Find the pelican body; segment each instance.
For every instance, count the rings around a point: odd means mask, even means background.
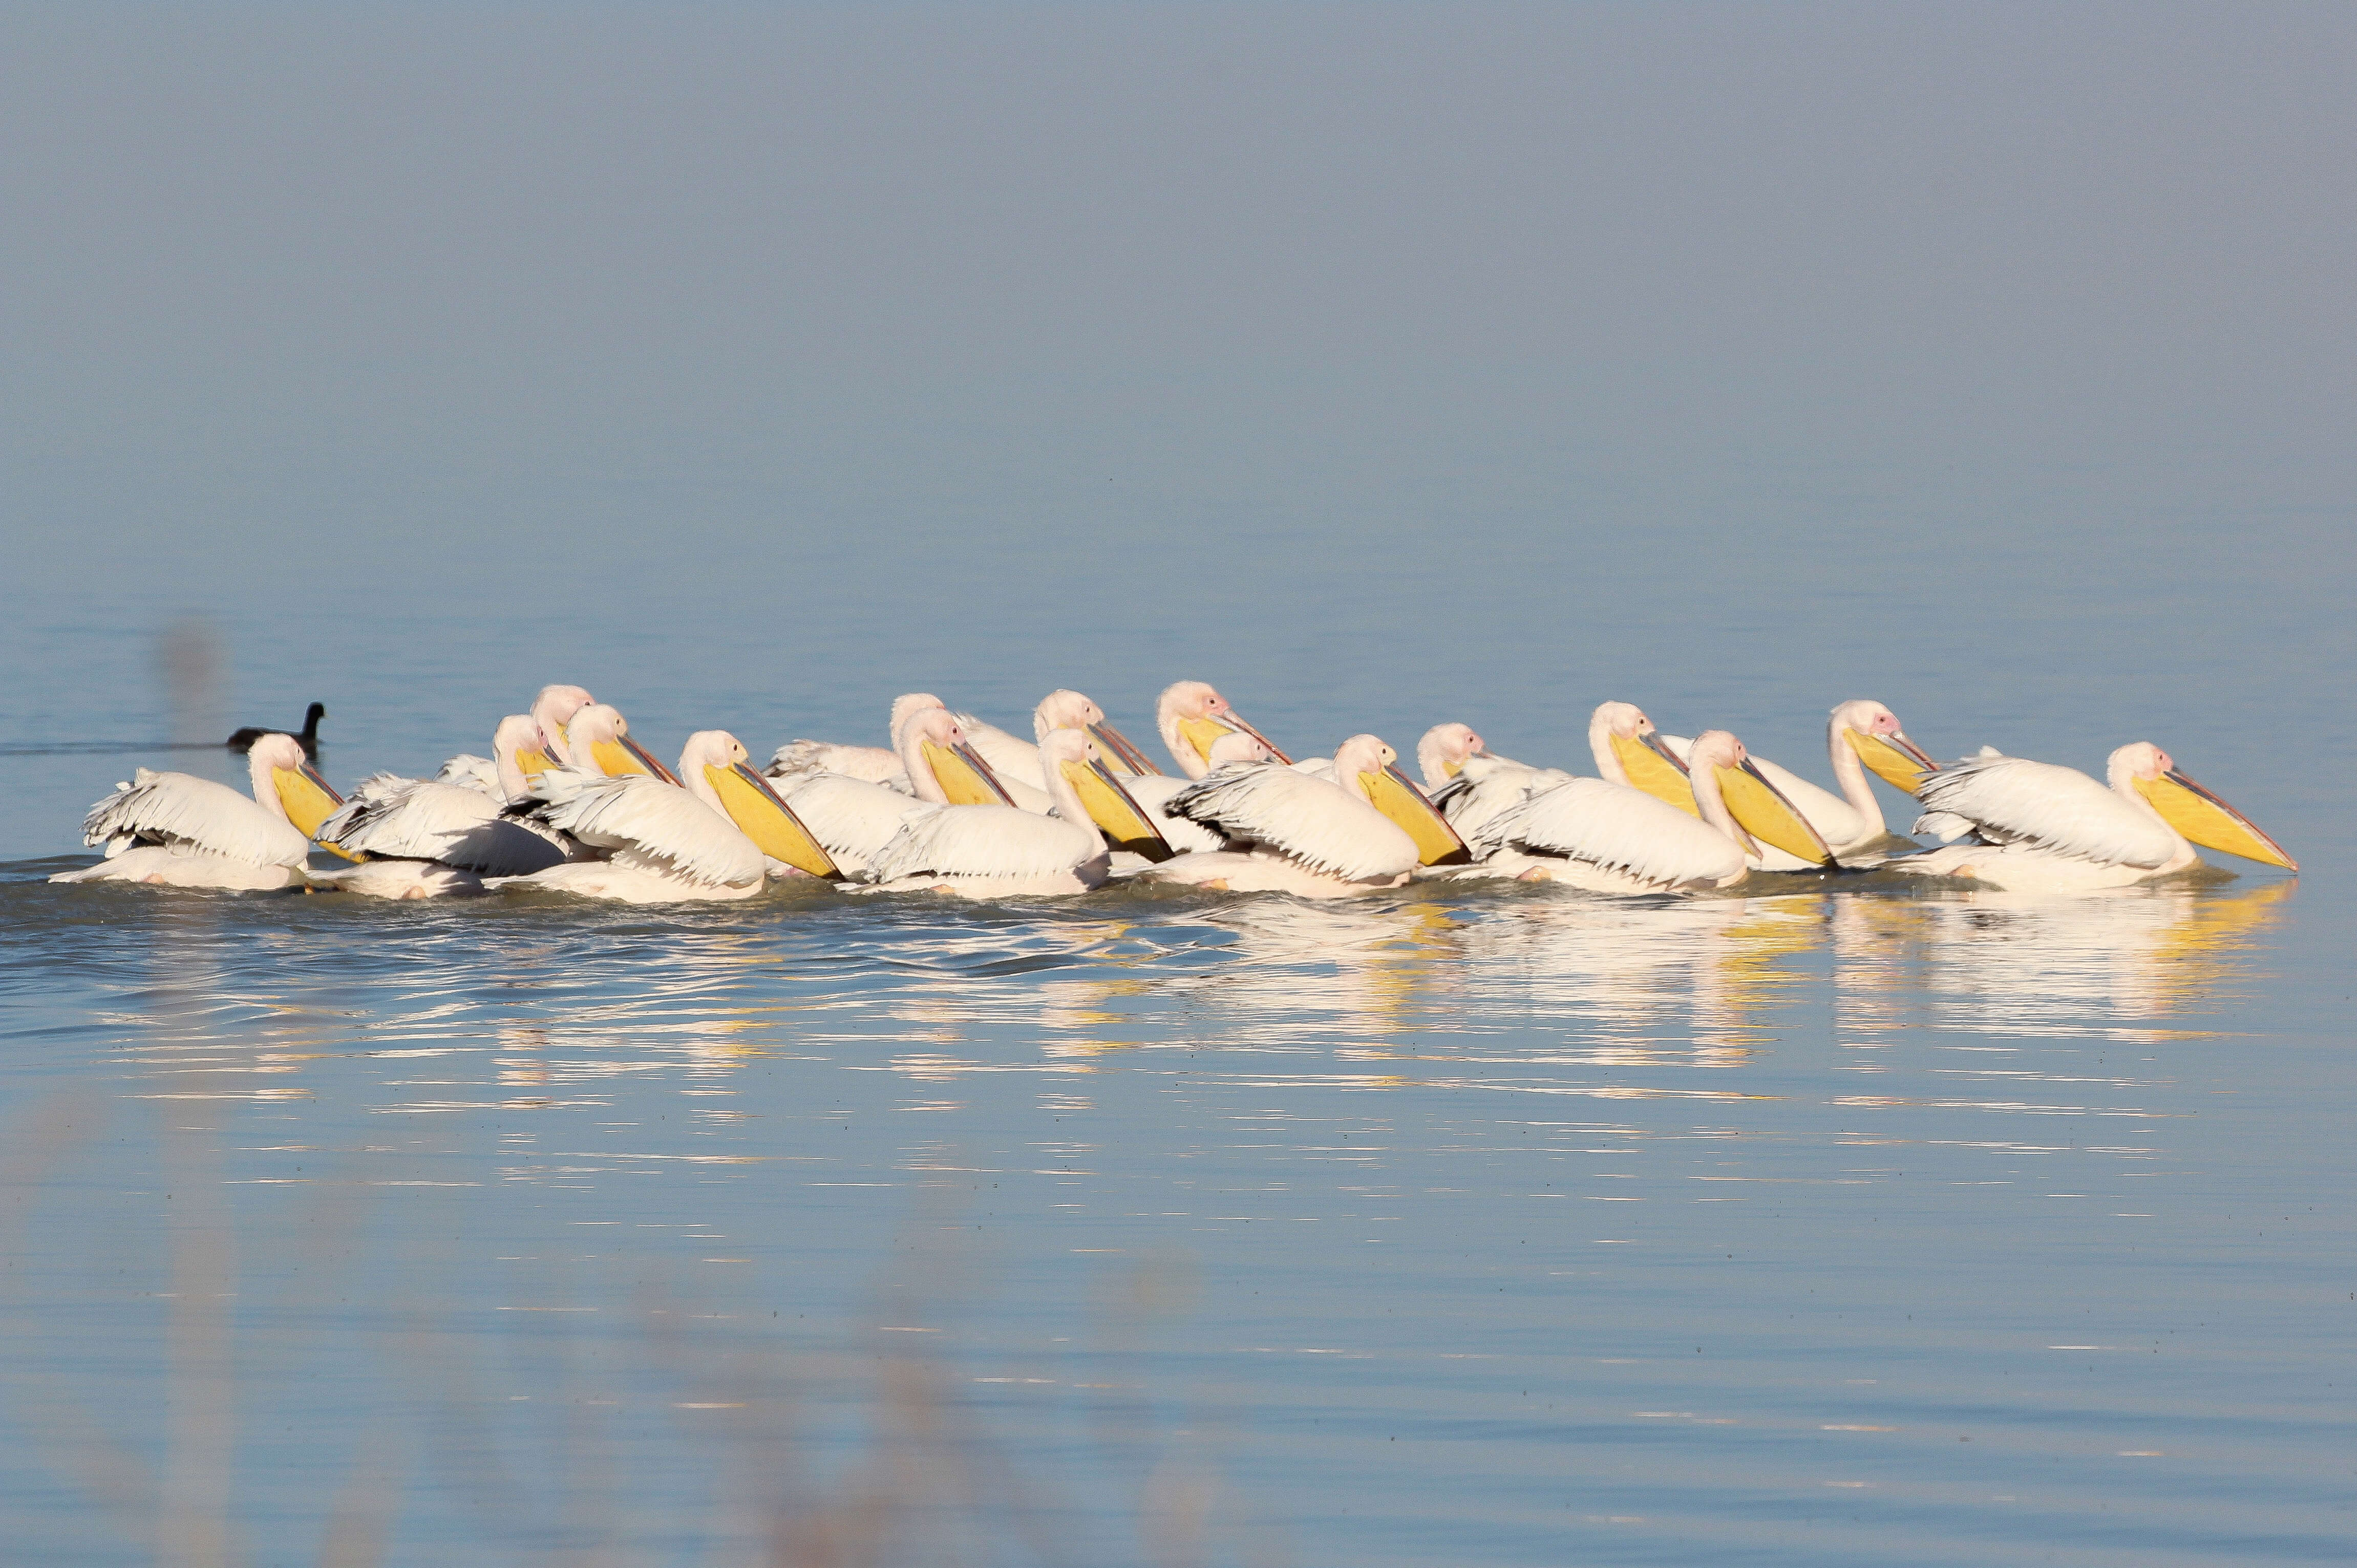
[[[1147,873],[1153,878],[1235,891],[1280,891],[1324,898],[1398,886],[1419,864],[1423,854],[1416,839],[1381,809],[1372,779],[1394,780],[1394,750],[1372,735],[1360,735],[1337,748],[1330,779],[1297,770],[1279,760],[1219,767],[1169,798],[1165,809],[1219,832],[1224,839],[1245,848],[1185,854]]]
[[[1114,774],[1104,765],[1094,740],[1082,728],[1053,729],[1039,742],[1039,756],[1056,815],[1041,816],[1005,803],[939,804],[910,812],[869,865],[870,875],[886,889],[949,891],[971,897],[1079,893],[1099,886],[1111,873],[1111,850],[1082,796],[1083,781],[1142,819]],[[956,720],[946,713],[920,715],[911,725],[911,738],[949,748],[967,744]]]
[[[310,835],[341,801],[310,766],[296,737],[273,731],[255,739],[247,751],[251,798],[218,782],[182,773],[138,769],[133,780],[91,807],[83,822],[84,843],[105,847],[105,858],[94,865],[52,875],[51,882],[119,881],[199,888],[264,890],[305,885]]]
[[[2108,757],[2106,784],[2074,769],[1991,753],[1959,762],[1925,781],[1921,798],[1927,810],[1914,831],[1964,843],[1889,863],[1893,870],[1964,878],[2014,891],[2065,891],[2126,886],[2189,869],[2200,862],[2195,844],[2297,872],[2297,863],[2247,818],[2177,768],[2169,755],[2147,741],[2120,746]]]

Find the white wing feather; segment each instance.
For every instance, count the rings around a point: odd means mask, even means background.
[[[1012,878],[1048,876],[1071,870],[1104,852],[1097,835],[1062,821],[1001,805],[932,806],[904,821],[893,839],[870,863],[870,874],[877,882],[925,875]]]
[[[1414,869],[1420,858],[1415,843],[1404,831],[1360,798],[1336,785],[1281,765],[1263,764],[1222,768],[1172,796],[1166,810],[1222,832],[1230,838],[1267,845],[1312,868],[1354,882],[1394,877]]]
[[[1598,779],[1571,779],[1510,809],[1488,826],[1484,835],[1513,849],[1584,860],[1666,886],[1723,881],[1747,869],[1743,852],[1726,834],[1641,790]]]
[[[466,786],[380,775],[366,781],[349,801],[320,826],[319,842],[375,857],[432,861],[490,876],[525,875],[565,860],[564,849],[520,822],[509,819],[492,799]]]
[[[592,847],[608,850],[618,861],[653,865],[693,883],[739,886],[760,881],[766,875],[766,860],[758,847],[728,820],[683,789],[642,773],[604,778],[569,770],[554,770],[542,777],[540,818]]]
[[[1949,836],[1953,825],[1943,816],[1962,817],[1991,843],[2019,843],[2098,863],[2157,868],[2169,863],[2179,852],[2178,837],[2160,821],[2143,812],[2100,782],[2075,769],[2009,757],[1995,756],[1970,758],[1927,779],[1919,796],[1928,811],[1917,830]]]
[[[1205,853],[1224,849],[1228,840],[1218,831],[1168,811],[1170,799],[1195,782],[1182,775],[1154,774],[1125,778],[1124,787],[1177,854]]]
[[[141,768],[131,783],[91,806],[83,825],[86,844],[142,842],[184,846],[251,865],[302,866],[310,847],[301,832],[244,794],[217,782],[178,772],[156,772]]]
[[[869,782],[887,784],[905,794],[911,793],[899,756],[887,748],[845,745],[798,738],[778,747],[766,771],[773,780],[794,775],[838,774]]]
[[[1458,776],[1431,796],[1434,803],[1478,856],[1493,853],[1502,843],[1489,834],[1491,825],[1502,814],[1537,792],[1570,779],[1573,776],[1558,768],[1539,769],[1499,757],[1477,757],[1467,759]]]

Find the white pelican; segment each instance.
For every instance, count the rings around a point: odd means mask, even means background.
[[[1661,735],[1650,718],[1631,703],[1609,702],[1599,704],[1590,718],[1590,748],[1599,774],[1607,781],[1638,789],[1692,816],[1701,814],[1684,753],[1694,742]],[[1815,826],[1747,755],[1746,767],[1727,773],[1718,780],[1738,822],[1758,823],[1744,839],[1753,869],[1781,871],[1820,869],[1835,857]],[[1776,776],[1792,778],[1781,768]]]
[[[93,866],[52,875],[51,882],[126,881],[179,886],[234,889],[270,889],[303,885],[310,835],[341,800],[309,766],[296,737],[275,733],[260,736],[247,751],[252,798],[219,783],[183,773],[138,769],[134,779],[91,807],[83,824],[86,844],[104,844],[107,857]]]
[[[362,863],[319,877],[349,891],[382,897],[412,898],[482,891],[480,877],[521,876],[586,855],[551,828],[505,810],[532,799],[517,756],[539,745],[540,730],[529,714],[504,718],[493,732],[494,793],[456,783],[380,775],[369,779],[318,829],[317,842]]]
[[[1080,893],[1102,885],[1110,872],[1110,850],[1082,798],[1081,781],[1125,800],[1121,783],[1104,765],[1093,740],[1082,729],[1051,730],[1039,746],[1058,815],[1045,817],[1003,804],[942,805],[921,808],[903,821],[892,840],[871,860],[870,874],[884,889],[942,889],[973,897]],[[942,738],[963,742],[954,720],[950,719]],[[927,724],[932,715],[920,715],[911,728]]]
[[[609,853],[608,861],[565,863],[520,877],[502,879],[499,886],[538,887],[635,903],[746,898],[762,890],[772,860],[794,864],[746,832],[747,822],[766,832],[797,832],[801,825],[748,763],[746,748],[732,735],[717,730],[693,734],[680,756],[681,785],[638,771],[601,777],[586,769],[551,769],[537,786],[541,819],[588,845]],[[580,750],[589,708],[571,725],[571,739]]]
[[[1033,722],[1035,739],[1041,740],[1056,728],[1081,728],[1098,743],[1100,758],[1110,771],[1121,776],[1152,776],[1159,771],[1122,733],[1107,723],[1102,707],[1079,691],[1061,689],[1050,693],[1034,708]],[[963,712],[954,714],[967,737],[1005,784],[1022,783],[1044,791],[1046,786],[1038,746]]]
[[[529,709],[539,734],[538,745],[521,750],[519,762],[526,776],[544,772],[567,756],[566,729],[575,714],[596,701],[586,689],[573,685],[551,683],[543,687]]]
[[[1239,891],[1284,891],[1312,897],[1334,897],[1397,886],[1420,862],[1418,843],[1373,803],[1368,780],[1384,778],[1397,753],[1372,734],[1346,740],[1334,756],[1335,782],[1275,762],[1220,768],[1172,796],[1166,810],[1193,820],[1252,848],[1185,854],[1145,873],[1151,878]]]
[[[906,795],[914,792],[901,762],[900,743],[909,718],[917,712],[946,706],[939,697],[931,693],[918,693],[899,695],[891,705],[888,730],[890,745],[886,748],[795,738],[778,747],[764,773],[775,782],[795,775],[834,774],[887,786]]]
[[[1292,759],[1239,714],[1211,685],[1199,681],[1180,681],[1166,688],[1157,699],[1157,724],[1167,748],[1185,777],[1200,780],[1211,771],[1210,750],[1223,733],[1243,733],[1260,741],[1276,761],[1290,767]]]
[[[1434,791],[1430,799],[1458,833],[1477,854],[1488,823],[1533,795],[1566,781],[1574,776],[1564,769],[1534,768],[1503,757],[1476,753],[1456,763],[1456,776]]]
[[[1751,766],[1742,742],[1724,731],[1707,731],[1693,742],[1693,789],[1700,813],[1694,817],[1646,792],[1609,779],[1568,779],[1501,812],[1482,827],[1477,846],[1491,851],[1491,874],[1514,870],[1534,880],[1557,880],[1598,892],[1659,892],[1735,886],[1749,873],[1749,832],[1776,832],[1781,837],[1807,830],[1797,813]],[[1746,786],[1740,806],[1731,806],[1725,787],[1738,780]]]
[[[1928,809],[1914,829],[1951,840],[1968,833],[1977,840],[1890,862],[1891,870],[1964,877],[2014,891],[2072,890],[2130,885],[2198,865],[2197,844],[2297,872],[2297,863],[2245,817],[2177,768],[2169,755],[2149,742],[2119,746],[2107,759],[2108,788],[2075,769],[1990,753],[1953,765],[1924,781],[1921,799]]]
[[[1790,800],[1837,855],[1845,859],[1872,852],[1913,848],[1911,842],[1889,833],[1879,802],[1865,773],[1868,767],[1893,787],[1913,796],[1926,775],[1938,771],[1938,765],[1906,736],[1897,716],[1885,704],[1869,700],[1850,700],[1833,708],[1827,729],[1831,766],[1843,792],[1838,797],[1767,759],[1753,757],[1753,766]],[[1664,745],[1683,760],[1691,743],[1677,736],[1663,736]],[[1771,864],[1770,869],[1793,868]]]

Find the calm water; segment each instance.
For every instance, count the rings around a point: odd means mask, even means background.
[[[2357,1553],[2357,1237],[2348,1004],[2353,849],[2342,809],[2345,567],[2303,572],[2319,535],[2282,527],[2222,564],[2193,524],[2150,537],[2126,579],[2101,545],[1993,538],[1956,588],[1897,590],[1912,542],[1833,530],[1814,542],[1891,572],[1862,586],[1816,587],[1734,536],[1678,607],[1584,574],[1574,544],[1525,543],[1514,571],[1408,585],[1379,559],[1310,548],[1272,583],[1139,606],[1094,566],[1025,589],[981,572],[965,591],[1020,613],[876,637],[845,608],[762,614],[752,588],[659,575],[635,617],[304,601],[219,618],[220,678],[171,710],[151,660],[173,600],[47,601],[0,631],[16,682],[0,720],[0,1025],[7,1041],[0,1515],[25,1562],[524,1563],[2219,1563],[2344,1561]],[[431,765],[554,678],[588,683],[662,747],[723,722],[761,753],[791,734],[865,736],[895,690],[922,685],[1008,722],[1053,684],[1083,686],[1136,736],[1156,687],[1184,673],[1211,677],[1282,743],[1468,718],[1512,755],[1569,762],[1594,700],[1631,697],[1675,730],[1718,723],[1820,778],[1823,710],[1846,695],[1883,697],[1937,755],[1988,742],[2084,767],[2147,735],[2278,836],[2306,866],[2069,901],[1934,893],[1874,875],[1686,900],[1605,900],[1545,889],[1411,890],[1347,905],[1141,891],[1000,907],[786,892],[726,908],[618,910],[525,897],[437,907],[55,887],[82,808],[141,758],[229,773],[220,754],[94,750],[330,705],[328,776]],[[1669,537],[1592,547],[1631,573],[1689,559]],[[1274,614],[1286,583],[1325,569],[1332,596]],[[1065,625],[1029,614],[1082,585]]]

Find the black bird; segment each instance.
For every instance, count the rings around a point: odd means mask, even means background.
[[[248,752],[253,744],[266,734],[291,733],[301,745],[307,758],[317,761],[318,747],[317,727],[326,714],[325,704],[315,701],[308,705],[303,728],[299,733],[280,731],[254,726],[243,727],[233,733],[225,743],[228,749],[240,753]]]

